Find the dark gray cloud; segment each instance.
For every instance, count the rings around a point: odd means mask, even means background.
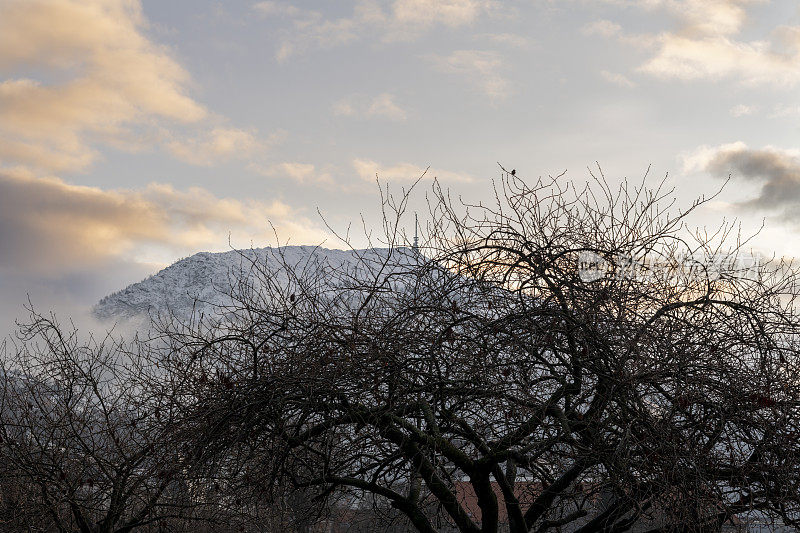
[[[705,165],[704,170],[719,176],[730,175],[734,182],[742,180],[761,184],[758,196],[740,204],[744,207],[780,211],[784,216],[800,221],[800,158],[793,153],[770,148],[760,149],[752,149],[739,143],[718,148]]]
[[[32,305],[38,312],[46,313],[54,312],[63,324],[72,321],[80,331],[101,333],[114,324],[98,323],[90,314],[90,310],[102,297],[141,280],[158,270],[158,265],[148,265],[119,260],[108,260],[87,268],[48,275],[42,275],[18,270],[14,271],[7,269],[0,271],[0,341],[16,329],[15,321],[24,321],[28,315],[27,306]]]

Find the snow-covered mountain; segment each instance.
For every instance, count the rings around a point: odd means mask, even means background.
[[[339,250],[310,246],[288,246],[240,250],[217,253],[202,252],[180,260],[146,279],[103,298],[93,309],[93,316],[104,321],[149,317],[169,313],[184,319],[201,312],[208,316],[219,306],[230,302],[228,294],[232,280],[250,272],[253,264],[275,267],[284,264],[301,268],[306,265],[327,264],[333,267],[358,268],[370,268],[370,264],[381,264],[391,251],[387,249]],[[410,249],[394,249],[392,261],[409,264],[413,255]]]

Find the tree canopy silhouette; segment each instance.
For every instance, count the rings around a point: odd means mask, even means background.
[[[446,192],[434,186],[427,230],[416,251],[405,247],[399,228],[407,198],[384,197],[388,249],[363,253],[356,265],[311,264],[252,265],[254,274],[240,282],[222,325],[168,330],[181,371],[201,383],[184,409],[186,434],[223,462],[235,460],[253,486],[281,497],[293,489],[342,513],[364,506],[423,531],[540,531],[719,530],[723,525],[757,519],[798,525],[800,496],[797,358],[797,273],[789,262],[757,260],[731,224],[711,231],[688,231],[686,216],[709,200],[701,199],[682,210],[675,209],[671,191],[626,183],[612,189],[601,175],[581,189],[561,176],[530,182],[505,172],[492,204],[454,204]]]
[[[712,531],[753,521],[800,526],[800,417],[798,275],[791,262],[756,257],[734,225],[691,231],[687,218],[708,199],[677,209],[670,190],[625,182],[613,189],[601,174],[581,188],[561,176],[528,181],[515,172],[504,172],[490,203],[470,205],[455,202],[435,183],[431,193],[426,227],[412,247],[401,230],[410,196],[383,195],[385,241],[378,247],[352,252],[353,261],[291,260],[277,249],[269,262],[251,254],[247,270],[232,278],[230,302],[214,317],[160,321],[156,337],[128,345],[80,344],[51,320],[35,314],[15,350],[4,351],[4,387],[0,412],[0,518],[15,528],[25,521],[7,502],[27,499],[27,513],[57,528],[102,531],[214,529],[296,531],[337,530],[362,519],[361,529],[482,532],[579,531]]]

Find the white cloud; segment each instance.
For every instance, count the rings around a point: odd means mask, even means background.
[[[313,47],[328,48],[362,40],[366,38],[374,38],[386,42],[414,40],[437,27],[457,28],[472,25],[482,16],[496,12],[502,4],[494,0],[394,0],[387,5],[376,0],[359,0],[350,15],[337,18],[325,18],[321,11],[300,9],[286,2],[270,1],[255,3],[252,9],[266,17],[284,17],[290,19],[291,27],[279,31],[279,44],[275,56],[280,61],[286,61],[293,55],[301,53]]]
[[[249,169],[261,175],[273,178],[288,178],[299,183],[304,184],[312,183],[331,187],[336,185],[334,178],[330,171],[318,169],[314,164],[299,162],[283,162],[278,164],[267,166],[251,165]]]
[[[586,24],[581,31],[586,35],[598,35],[604,37],[614,37],[622,34],[622,27],[618,24],[606,19],[602,19]]]
[[[681,155],[682,165],[682,172],[689,173],[706,171],[710,163],[718,153],[737,151],[748,148],[742,141],[717,146],[703,145],[691,151]]]
[[[532,43],[530,38],[525,36],[511,33],[488,33],[476,36],[477,38],[488,40],[496,44],[514,48],[522,49],[530,47]]]
[[[651,0],[643,3],[644,7],[650,9],[658,8],[664,9],[682,21],[682,29],[686,34],[703,35],[733,35],[739,32],[747,20],[746,5],[757,3],[759,1],[747,0]]]
[[[625,3],[656,12],[666,12],[678,21],[678,27],[673,30],[641,35],[626,34],[618,24],[608,21],[598,21],[586,27],[584,32],[618,39],[624,42],[638,41],[641,45],[653,47],[651,55],[639,68],[641,72],[664,79],[699,80],[717,80],[731,79],[747,85],[770,85],[782,87],[794,87],[800,80],[800,26],[779,26],[762,40],[744,40],[739,37],[748,20],[748,7],[761,0],[651,0]]]
[[[642,72],[664,79],[673,78],[687,80],[703,79],[718,80],[733,78],[747,85],[763,85],[794,86],[800,79],[800,50],[793,51],[790,55],[773,52],[767,42],[738,42],[725,37],[709,37],[701,39],[694,39],[672,34],[662,36],[659,51],[639,68]]]
[[[450,171],[429,168],[426,173],[426,167],[422,167],[411,163],[402,163],[386,166],[372,160],[364,159],[354,159],[352,163],[356,172],[361,179],[368,181],[374,181],[377,175],[380,180],[387,181],[402,181],[413,182],[423,176],[430,178],[436,178],[441,181],[456,182],[472,182],[476,180],[471,176]]]
[[[618,73],[611,72],[603,69],[600,73],[603,78],[610,83],[625,88],[633,88],[637,85],[631,80],[622,74]]]
[[[509,67],[502,55],[494,51],[476,50],[457,50],[446,56],[432,55],[428,57],[438,70],[447,73],[457,74],[467,77],[474,86],[489,97],[493,102],[507,97],[511,94],[511,84],[503,73]]]
[[[368,110],[369,115],[383,117],[399,121],[406,120],[407,113],[394,102],[394,96],[388,93],[384,93],[377,96],[372,102]]]
[[[335,115],[344,116],[352,116],[366,118],[383,118],[396,121],[404,121],[407,117],[407,113],[396,101],[395,95],[388,93],[382,93],[373,97],[368,97],[361,95],[355,95],[336,102],[333,106],[333,111]]]
[[[318,12],[302,9],[290,4],[274,1],[262,1],[254,4],[252,8],[264,16],[281,16],[298,17],[302,16],[307,17],[317,17],[321,16]]]
[[[279,44],[274,56],[280,62],[284,62],[292,56],[304,52],[311,47],[328,48],[344,44],[358,39],[358,26],[366,21],[360,20],[365,14],[357,9],[353,17],[343,17],[331,20],[325,19],[322,13],[315,10],[301,9],[285,2],[270,1],[254,3],[253,9],[260,14],[267,17],[273,17],[278,16],[289,19],[291,27],[279,32]]]
[[[604,3],[628,7],[634,7],[650,11],[664,11],[681,21],[681,30],[687,33],[717,34],[726,35],[737,33],[741,29],[747,17],[744,5],[761,3],[765,0],[602,0]]]
[[[264,150],[269,146],[270,142],[259,140],[255,132],[247,131],[239,129],[218,127],[211,130],[198,138],[185,138],[173,140],[167,143],[167,148],[175,157],[191,164],[209,166],[218,162],[230,159],[248,159],[257,153]]]
[[[335,115],[342,116],[352,116],[356,115],[356,110],[350,100],[346,99],[336,102],[333,106],[333,111]]]
[[[483,0],[395,0],[391,6],[392,18],[396,24],[411,27],[443,25],[453,27],[468,25],[476,21],[479,16],[497,7],[497,2]]]
[[[293,179],[300,182],[309,181],[311,177],[315,174],[315,166],[312,164],[292,162],[286,162],[279,165],[279,169],[288,176]]]
[[[800,106],[796,105],[778,104],[774,106],[770,115],[769,114],[770,118],[785,118],[790,117],[794,118],[800,116]]]
[[[730,110],[730,114],[735,117],[749,116],[757,112],[757,107],[754,106],[750,106],[742,104],[738,104]]]

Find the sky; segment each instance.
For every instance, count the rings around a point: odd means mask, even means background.
[[[753,245],[780,255],[800,256],[800,4],[789,0],[423,0],[256,1],[156,0],[0,0],[0,330],[13,322],[29,299],[38,309],[78,315],[102,297],[195,252],[290,243],[342,247],[331,232],[378,225],[380,212],[378,180],[398,192],[428,169],[410,205],[419,211],[432,178],[465,200],[490,199],[502,165],[528,180],[564,172],[580,184],[598,164],[611,182],[664,177],[682,202],[716,192],[730,175],[725,190],[698,215],[701,224],[738,219],[746,230],[764,227]],[[366,245],[363,231],[353,230],[353,245]]]

